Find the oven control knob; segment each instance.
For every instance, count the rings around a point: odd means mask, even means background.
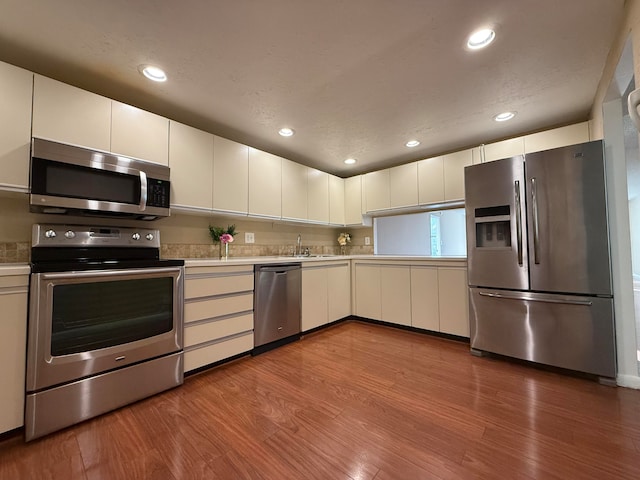
[[[72,231],[70,230],[66,232],[65,232],[64,236],[68,239],[72,239],[75,238],[76,234]]]
[[[154,239],[154,235],[152,233],[148,233],[145,237],[148,241],[152,241]]]
[[[46,238],[54,238],[56,237],[56,233],[55,231],[50,229],[51,230],[47,230],[44,235],[45,235]]]
[[[136,241],[140,240],[141,237],[139,233],[135,233],[132,235],[132,239]]]

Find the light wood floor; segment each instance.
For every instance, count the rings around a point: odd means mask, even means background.
[[[349,321],[253,359],[249,357],[188,378],[181,387],[25,445],[19,436],[0,442],[0,479],[257,479],[303,479],[406,480],[444,478],[449,479],[640,479],[640,391],[602,386],[594,382],[492,359],[472,357],[465,344],[376,325]]]

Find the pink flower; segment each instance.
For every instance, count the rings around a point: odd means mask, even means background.
[[[223,233],[225,234],[220,235],[220,240],[222,244],[232,243],[234,240],[233,236],[227,233]]]

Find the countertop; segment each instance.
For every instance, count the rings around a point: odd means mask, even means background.
[[[0,276],[25,275],[30,275],[30,267],[28,263],[2,263],[0,266]]]
[[[194,267],[205,266],[238,265],[273,264],[301,262],[299,263],[318,262],[334,262],[348,260],[386,261],[385,260],[408,262],[423,262],[446,263],[451,262],[466,263],[466,257],[437,257],[415,256],[391,255],[327,255],[323,256],[298,257],[286,256],[267,256],[245,257],[231,257],[227,260],[223,260],[215,258],[197,258],[185,259],[185,265]],[[0,276],[22,275],[26,275],[30,274],[30,267],[28,263],[0,263]]]
[[[226,260],[214,258],[185,259],[185,265],[193,267],[230,265],[244,265],[267,264],[321,262],[332,262],[350,260],[364,260],[383,261],[388,260],[395,261],[414,262],[418,261],[423,262],[428,261],[440,263],[451,262],[466,263],[466,257],[437,257],[415,256],[393,255],[327,255],[323,256],[296,257],[288,256],[268,256],[246,257],[231,257]]]

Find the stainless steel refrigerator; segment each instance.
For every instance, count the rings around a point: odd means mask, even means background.
[[[470,300],[470,336],[472,353],[489,352],[605,377],[616,377],[615,343],[603,150],[602,141],[597,141],[466,167],[465,175],[468,269]]]

